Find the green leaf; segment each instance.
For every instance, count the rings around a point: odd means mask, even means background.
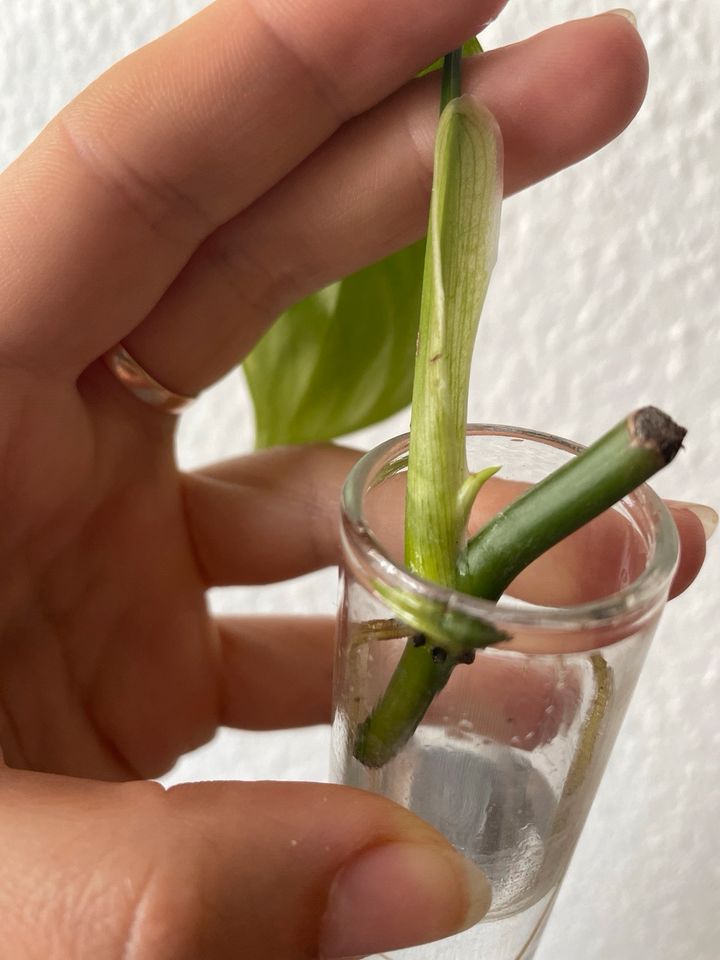
[[[426,244],[425,239],[303,300],[282,314],[243,364],[255,411],[257,447],[329,440],[380,421],[407,407],[411,400],[423,271]],[[463,47],[467,56],[481,52],[481,46],[474,38]],[[439,61],[422,73],[436,69],[443,64]]]
[[[458,510],[460,521],[463,527],[466,527],[470,518],[472,507],[480,491],[487,481],[496,475],[502,468],[499,466],[492,466],[474,474],[470,474],[461,487],[458,498]]]
[[[424,240],[311,296],[284,313],[246,359],[244,367],[256,414],[256,446],[263,447],[329,440],[387,418],[410,404],[425,246]]]
[[[405,558],[408,567],[425,578],[448,587],[458,586],[458,561],[463,545],[467,513],[462,493],[468,479],[465,439],[471,359],[480,316],[497,255],[502,197],[502,142],[495,117],[468,96],[452,100],[442,114],[436,144],[435,167],[414,389],[406,503]]]
[[[483,49],[478,39],[474,37],[464,44],[462,49],[463,57],[471,57],[483,53]],[[428,67],[421,71],[419,75],[421,77],[428,74],[442,69],[444,62],[444,58],[440,58]]]

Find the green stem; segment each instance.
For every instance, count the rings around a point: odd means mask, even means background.
[[[586,450],[511,504],[488,523],[468,544],[466,558],[467,568],[461,581],[462,591],[490,600],[497,600],[519,573],[546,551],[626,496],[672,460],[680,448],[686,432],[656,408],[648,407],[635,412]]]
[[[383,767],[410,738],[435,697],[444,688],[457,662],[440,649],[431,647],[424,636],[420,635],[408,643],[380,704],[359,728],[353,753],[366,767],[375,768]]]
[[[462,48],[458,48],[447,55],[444,60],[442,84],[441,105],[441,114],[450,101],[461,96],[462,90],[462,66],[463,52]]]
[[[496,601],[522,569],[555,544],[597,516],[670,463],[680,449],[686,432],[656,408],[645,408],[630,415],[606,435],[498,514],[468,545],[463,589],[481,598]],[[459,650],[456,642],[444,642],[440,622],[432,645],[418,646],[418,639],[409,641],[383,697],[359,730],[353,755],[368,767],[381,767],[395,756],[413,734],[435,696],[444,687],[457,664],[471,662],[475,651],[469,639],[465,650]],[[488,643],[488,633],[479,628],[479,646]]]

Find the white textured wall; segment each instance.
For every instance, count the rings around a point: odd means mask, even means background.
[[[720,316],[719,312],[720,18],[715,0],[636,0],[635,7],[654,64],[649,98],[635,126],[601,155],[506,204],[503,252],[486,315],[486,349],[477,359],[471,406],[472,418],[534,426],[581,440],[589,440],[631,407],[650,401],[664,407],[691,428],[687,451],[658,486],[665,493],[720,505]],[[718,629],[719,535],[704,573],[689,595],[672,604],[654,648],[541,950],[542,960],[716,960],[720,954],[720,633]],[[10,160],[64,102],[109,63],[203,5],[192,0],[0,0],[0,167]],[[213,744],[182,761],[172,778],[323,778],[326,767],[327,732],[258,735],[224,732]],[[236,374],[208,395],[188,416],[181,431],[180,457],[187,466],[250,448],[252,415]],[[292,584],[260,590],[230,591],[214,599],[225,608],[266,611],[281,603],[303,612],[333,610],[334,574],[327,572]],[[486,35],[490,47],[528,34],[553,22],[603,10],[598,0],[512,1],[504,16]],[[391,425],[365,432],[359,440],[366,446],[406,427],[405,416]]]

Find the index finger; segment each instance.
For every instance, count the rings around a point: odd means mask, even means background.
[[[323,143],[342,123],[382,100],[426,64],[472,35],[502,7],[504,0],[404,0],[399,4],[380,0],[244,0],[218,0],[191,20],[118,64],[71,104],[0,179],[0,212],[6,229],[0,234],[0,254],[5,268],[0,313],[0,356],[36,369],[80,371],[129,332],[158,300],[201,242],[223,223],[243,210]]]

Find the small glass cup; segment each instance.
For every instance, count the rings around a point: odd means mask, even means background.
[[[533,957],[597,788],[667,597],[678,556],[678,536],[667,509],[647,486],[640,489],[537,562],[497,605],[433,585],[404,570],[402,536],[408,436],[388,441],[365,456],[352,471],[345,486],[342,510],[343,555],[334,694],[331,773],[333,780],[388,796],[431,823],[485,872],[492,886],[493,904],[485,920],[467,932],[427,946],[392,952],[392,960],[528,960]],[[435,610],[439,621],[448,616],[490,623],[509,634],[511,641],[477,652],[473,663],[459,665],[406,746],[381,769],[367,769],[352,756],[357,731],[383,694],[405,645],[416,636],[387,598],[399,590]],[[553,436],[502,426],[469,426],[467,436],[468,463],[472,472],[501,463],[502,473],[482,490],[473,513],[490,515],[528,484],[536,483],[583,449]],[[578,594],[582,602],[560,607],[557,597]],[[525,592],[534,602],[512,598]]]

